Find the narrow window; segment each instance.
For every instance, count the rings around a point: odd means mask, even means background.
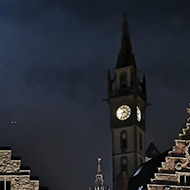
[[[142,140],[143,140],[142,137],[142,133],[139,133],[139,148],[141,151],[143,147],[142,143],[143,145]]]
[[[127,157],[125,156],[123,157],[121,157],[121,171],[127,171]]]
[[[126,72],[124,72],[120,74],[120,87],[127,87],[127,77]]]
[[[190,176],[186,176],[186,185],[190,185]]]
[[[122,152],[126,151],[127,147],[127,132],[125,131],[121,131],[120,136],[120,147]]]
[[[183,185],[185,184],[184,175],[180,175],[180,184]]]
[[[10,181],[4,181],[0,181],[0,190],[6,190],[4,189],[9,190],[10,190]],[[6,186],[5,187],[5,182],[6,182]]]
[[[0,190],[4,190],[4,181],[0,181]]]
[[[10,181],[6,181],[6,190],[10,190]]]

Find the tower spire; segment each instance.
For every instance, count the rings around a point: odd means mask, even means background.
[[[118,55],[118,61],[117,59],[116,69],[119,68],[131,65],[137,66],[136,65],[133,53],[132,52],[132,48],[130,38],[129,30],[129,26],[127,20],[127,14],[125,13],[124,15],[123,30],[122,38],[121,43],[121,47],[120,51]]]
[[[89,190],[110,190],[108,186],[106,185],[104,185],[103,175],[101,169],[101,160],[103,160],[99,157],[100,158],[97,158],[98,163],[97,164],[97,173],[95,177],[95,185],[92,189],[92,187],[89,187]]]
[[[98,163],[97,168],[97,172],[95,180],[95,185],[100,186],[100,185],[103,186],[103,182],[104,182],[102,173],[101,172],[101,158],[99,158],[101,157],[97,158]]]
[[[101,172],[101,158],[100,157],[96,159],[98,160],[97,173],[100,174]]]

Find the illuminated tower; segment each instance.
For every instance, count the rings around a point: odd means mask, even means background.
[[[115,69],[114,70],[114,76],[112,79],[110,72],[108,72],[108,96],[107,100],[109,105],[110,111],[110,125],[112,133],[112,144],[113,180],[113,189],[116,190],[127,189],[127,184],[128,180],[139,165],[144,162],[144,145],[145,123],[145,111],[147,103],[146,102],[146,86],[145,77],[144,75],[142,83],[139,77],[139,72],[137,68],[130,40],[129,29],[127,21],[126,16],[124,16],[123,29],[123,34],[121,43],[121,47]]]
[[[103,173],[102,175],[101,168],[101,158],[97,158],[98,162],[97,171],[97,173],[95,177],[95,184],[93,188],[91,187],[89,187],[89,190],[109,190],[109,187],[105,185],[104,184]]]

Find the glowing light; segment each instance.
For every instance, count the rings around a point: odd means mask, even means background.
[[[11,124],[16,124],[18,122],[14,121],[11,121]]]

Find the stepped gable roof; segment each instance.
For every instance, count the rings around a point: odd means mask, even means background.
[[[150,160],[146,162],[139,166],[135,173],[133,175],[129,180],[128,185],[128,190],[138,190],[140,188],[146,189],[146,186],[149,182],[150,184],[150,179],[154,177],[154,173],[157,172],[157,168],[161,166],[161,162],[165,160],[165,158],[168,154],[168,151],[172,149],[170,149],[166,151],[156,156],[155,156]]]
[[[149,158],[152,158],[159,155],[160,153],[160,152],[154,144],[152,140],[151,142],[147,149],[145,153],[145,156]]]
[[[6,184],[11,186],[11,189],[18,190],[22,189],[33,190],[38,190],[39,188],[39,179],[30,175],[30,168],[21,166],[21,161],[20,157],[18,157],[12,156],[12,151],[10,147],[0,147],[0,178],[3,178],[5,183],[5,181],[9,182],[9,184]]]
[[[161,163],[161,167],[158,167],[158,172],[154,174],[154,178],[152,180],[151,178],[151,183],[147,185],[148,189],[149,190],[156,190],[154,189],[161,190],[168,190],[172,189],[173,190],[190,189],[190,116],[187,120],[186,126],[187,127],[182,130],[182,134],[179,134],[179,138],[175,140],[175,144],[172,149],[172,150],[168,152],[168,156],[166,157],[164,162]],[[187,110],[188,114],[190,115],[190,106]]]

